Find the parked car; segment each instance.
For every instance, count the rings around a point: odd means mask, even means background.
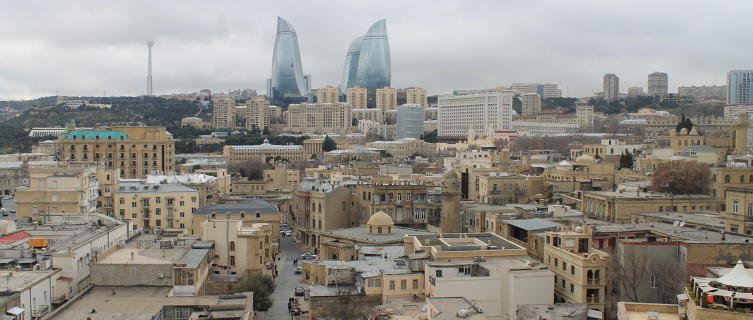
[[[291,236],[292,234],[292,232],[290,231],[286,231],[284,232],[285,236]]]
[[[301,274],[302,272],[302,267],[297,267],[294,269],[294,273],[297,274]]]
[[[318,255],[309,253],[310,252],[307,252],[301,255],[302,260],[303,259],[318,259]]]
[[[304,294],[304,289],[301,287],[295,287],[294,294],[296,296],[303,296]]]

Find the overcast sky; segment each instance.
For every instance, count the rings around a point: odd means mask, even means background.
[[[678,86],[725,84],[728,69],[753,69],[753,28],[750,23],[753,1],[457,1],[32,1],[4,2],[0,15],[0,100],[33,98],[52,95],[145,95],[147,67],[146,39],[153,39],[154,94],[192,92],[207,88],[217,92],[251,87],[264,94],[270,71],[277,15],[289,21],[297,31],[304,73],[313,75],[313,88],[340,84],[346,51],[353,38],[364,34],[373,23],[386,17],[392,60],[392,87],[421,86],[433,94],[449,93],[455,89],[476,89],[507,86],[514,82],[557,83],[565,96],[589,96],[601,90],[602,76],[609,71],[619,76],[621,93],[631,86],[647,87],[647,75],[654,71],[668,72],[670,92],[676,92]]]

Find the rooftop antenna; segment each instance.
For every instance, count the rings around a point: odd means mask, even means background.
[[[154,44],[154,40],[147,40],[146,43],[148,47],[148,67],[147,88],[147,93],[148,97],[153,95],[152,64],[152,48]]]

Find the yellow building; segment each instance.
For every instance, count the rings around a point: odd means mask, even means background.
[[[382,123],[384,120],[384,113],[382,109],[376,108],[372,108],[370,109],[353,109],[352,111],[353,117],[359,120],[370,120]]]
[[[234,129],[236,126],[236,104],[235,100],[229,97],[219,96],[212,99],[213,106],[212,117],[212,129]]]
[[[406,104],[420,104],[423,108],[428,108],[427,95],[427,91],[418,87],[411,88],[405,89],[406,93]]]
[[[727,197],[726,196],[727,209],[725,213],[725,230],[731,232],[742,233],[749,235],[753,234],[753,188],[733,187],[727,187],[726,191]]]
[[[422,140],[411,138],[406,138],[394,141],[377,141],[366,143],[366,147],[379,150],[383,150],[396,158],[407,158],[415,154],[427,156],[435,153],[436,148],[436,144],[432,143],[427,143]]]
[[[87,214],[96,211],[99,185],[97,174],[98,167],[88,164],[64,164],[54,164],[34,166],[29,168],[29,185],[18,187],[16,191],[17,217],[30,217],[34,219],[42,217],[42,223],[61,223],[73,215]]]
[[[478,194],[478,201],[482,203],[496,204],[519,203],[524,203],[528,202],[528,196],[527,177],[515,174],[511,174],[504,172],[491,172],[479,176],[479,184],[480,188]]]
[[[253,272],[258,272],[271,275],[274,250],[272,225],[268,223],[253,223],[249,225],[239,220],[209,220],[201,222],[201,240],[206,241],[213,241],[215,245],[214,263],[220,266],[211,266],[210,274],[236,274],[243,275]]]
[[[605,302],[607,286],[606,272],[609,257],[607,253],[593,248],[593,241],[591,235],[583,233],[580,228],[575,231],[549,232],[545,234],[545,240],[543,261],[555,275],[555,303],[587,303],[589,308],[605,312]]]
[[[114,126],[109,130],[77,130],[72,120],[67,132],[58,136],[63,146],[58,158],[69,160],[73,162],[78,161],[86,162],[93,161],[105,163],[107,169],[119,170],[120,178],[142,178],[148,174],[159,173],[168,173],[176,170],[175,165],[174,143],[173,136],[166,131],[165,127],[139,126]]]
[[[668,136],[660,136],[656,137],[657,141],[657,148],[670,148],[674,150],[677,155],[690,145],[706,145],[706,138],[698,133],[695,127],[689,132],[684,127],[679,133],[674,129],[670,130]]]
[[[322,103],[338,103],[340,96],[340,88],[334,88],[328,85],[327,87],[317,89],[317,102]]]
[[[173,228],[187,229],[192,227],[192,213],[199,208],[199,190],[178,184],[168,183],[164,184],[136,183],[120,183],[114,193],[115,202],[113,207],[119,218],[132,220],[134,229],[142,228],[146,231],[154,231]]]
[[[555,168],[548,168],[544,170],[543,174],[545,182],[549,187],[553,187],[553,192],[569,192],[579,190],[583,191],[600,190],[611,190],[614,186],[616,165],[614,163],[602,162],[594,162],[593,158],[587,155],[576,158],[575,162],[562,161],[557,164]]]
[[[432,218],[440,217],[441,202],[438,193],[430,194],[435,188],[420,184],[389,184],[373,183],[371,184],[358,184],[355,189],[355,208],[353,219],[362,224],[379,211],[385,212],[396,224],[416,228],[425,228]]]
[[[397,110],[397,90],[393,88],[385,87],[383,88],[376,89],[376,108],[386,111],[387,110]]]
[[[303,103],[299,104],[293,104],[289,105],[287,113],[287,130],[294,132],[313,133],[339,133],[343,134],[354,130],[352,124],[352,109],[350,105],[337,103],[324,103],[310,104]]]

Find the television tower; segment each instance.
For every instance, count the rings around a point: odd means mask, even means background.
[[[147,95],[152,97],[153,93],[152,70],[152,48],[154,44],[154,40],[148,40],[146,43],[149,49],[148,60],[148,67],[147,88]]]

